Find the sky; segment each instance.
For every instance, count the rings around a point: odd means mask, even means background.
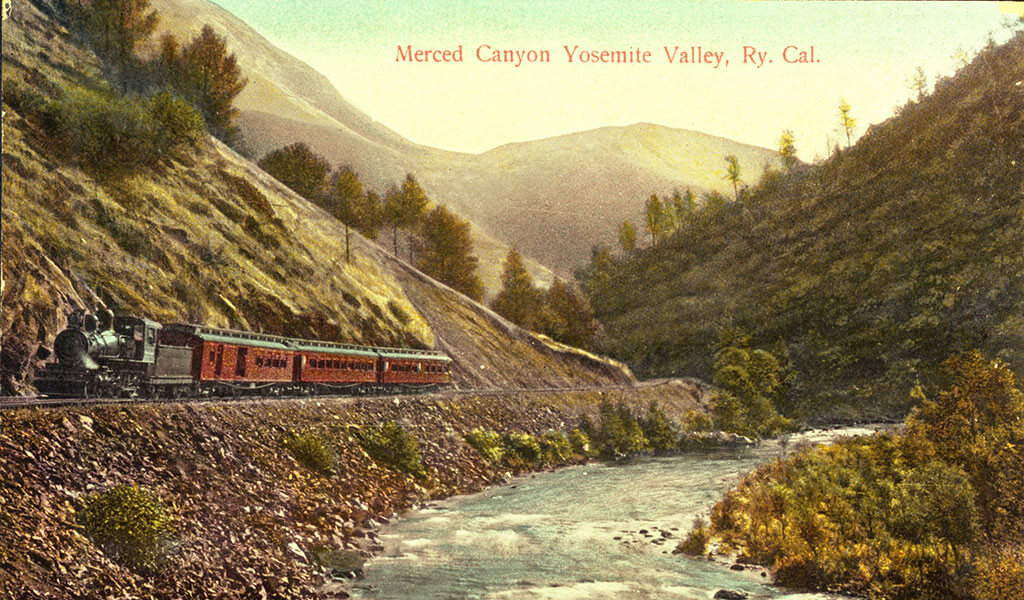
[[[930,81],[953,72],[958,50],[972,56],[992,35],[996,41],[1006,40],[1007,3],[955,2],[705,2],[638,0],[457,1],[309,0],[214,0],[274,43],[326,75],[346,99],[378,121],[412,141],[442,149],[478,153],[509,142],[525,141],[606,126],[644,122],[695,130],[775,149],[782,130],[793,130],[800,158],[811,160],[840,139],[837,108],[841,98],[847,98],[860,135],[870,123],[882,122],[912,95],[909,80],[919,66]],[[580,62],[579,53],[604,50],[639,54],[650,51],[649,63]],[[476,56],[486,57],[495,50],[548,51],[549,62],[483,62]],[[462,46],[462,62],[403,61],[398,50],[454,50]],[[694,47],[711,62],[694,63],[690,55]],[[796,62],[804,51],[808,60],[813,46],[814,62]],[[571,63],[565,48],[578,48]],[[689,62],[678,62],[684,51]]]

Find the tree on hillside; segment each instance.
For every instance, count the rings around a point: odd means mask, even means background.
[[[717,349],[714,355],[713,379],[719,395],[714,409],[716,425],[721,429],[756,438],[771,435],[788,426],[788,421],[778,414],[777,408],[782,402],[780,395],[782,390],[781,369],[776,358],[767,351],[752,348],[750,336],[739,328],[727,327],[720,331]]]
[[[849,149],[851,143],[851,137],[856,127],[856,121],[851,115],[851,107],[849,103],[845,98],[841,98],[840,103],[838,108],[840,116],[840,127],[846,134]]]
[[[928,84],[927,77],[924,72],[923,68],[918,66],[910,77],[909,83],[911,90],[916,93],[916,100],[919,102],[924,99],[928,89]]]
[[[700,211],[703,216],[708,217],[712,217],[721,213],[728,203],[727,198],[721,193],[715,190],[702,195],[702,202]]]
[[[397,243],[397,235],[398,229],[414,229],[425,212],[428,205],[429,200],[413,175],[409,172],[400,188],[393,186],[387,192],[384,203],[384,221],[393,228],[394,255],[398,256]],[[412,260],[412,243],[410,239],[409,253]]]
[[[578,295],[561,279],[556,278],[547,292],[545,296],[546,305],[556,318],[559,329],[545,332],[549,336],[563,343],[585,349],[593,349],[599,327],[589,303],[583,298]]]
[[[695,194],[688,188],[682,195],[678,190],[674,191],[672,199],[672,205],[677,227],[681,228],[691,221],[697,210]]]
[[[200,33],[186,46],[181,51],[177,79],[181,91],[201,112],[211,132],[220,139],[230,140],[237,135],[237,129],[233,123],[238,111],[233,105],[234,100],[248,82],[243,78],[235,54],[228,52],[225,38],[208,25],[204,25]]]
[[[93,0],[89,2],[72,2],[67,6],[72,19],[102,59],[113,69],[113,79],[120,86],[123,93],[128,91],[129,76],[137,64],[135,49],[152,35],[159,21],[157,11],[151,9],[149,0]]]
[[[424,243],[417,261],[417,267],[423,272],[478,301],[483,297],[483,287],[476,272],[478,260],[472,255],[473,247],[470,231],[470,224],[443,206],[438,206],[427,213],[420,227]]]
[[[398,257],[397,236],[398,229],[401,225],[402,197],[400,189],[395,185],[391,184],[385,194],[382,207],[382,220],[384,224],[392,228],[393,236],[393,255]]]
[[[626,220],[621,224],[619,232],[619,243],[624,253],[628,254],[634,252],[636,248],[637,236],[636,228],[630,220]]]
[[[539,291],[535,288],[532,278],[527,270],[522,256],[514,248],[509,250],[504,262],[501,279],[502,287],[490,306],[495,312],[516,324],[529,329],[533,329],[541,308],[541,297]]]
[[[645,225],[647,230],[651,237],[651,246],[656,247],[658,242],[662,237],[665,231],[665,217],[663,205],[657,194],[652,194],[647,201],[645,208]]]
[[[741,181],[741,170],[739,165],[738,158],[734,155],[728,155],[724,158],[727,165],[727,170],[723,177],[730,182],[731,182],[734,188],[734,200],[738,200],[738,186]]]
[[[170,87],[176,89],[180,88],[179,76],[181,47],[176,37],[170,33],[165,33],[160,39],[160,47],[157,54],[150,64],[156,79]]]
[[[608,314],[614,295],[614,276],[618,262],[607,245],[594,245],[591,249],[591,259],[587,265],[578,269],[575,273],[575,277],[595,312]],[[596,299],[600,304],[595,303]]]
[[[346,257],[346,262],[350,262],[350,227],[358,227],[360,218],[359,212],[361,200],[364,196],[362,184],[357,175],[350,166],[346,165],[337,169],[330,178],[324,194],[324,207],[336,218],[345,225]]]
[[[783,163],[787,170],[791,170],[797,164],[798,160],[796,156],[795,139],[791,130],[787,129],[780,136],[778,152],[782,158]]]
[[[301,196],[312,201],[318,201],[330,170],[330,166],[327,160],[314,152],[304,142],[298,142],[270,152],[257,163],[262,169]]]
[[[384,225],[383,207],[381,199],[378,193],[372,190],[368,190],[360,200],[357,212],[359,223],[356,228],[365,236],[371,239],[377,239],[379,233],[379,229]]]

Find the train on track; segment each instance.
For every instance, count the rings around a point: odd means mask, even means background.
[[[109,398],[206,397],[305,395],[332,393],[360,393],[430,389],[452,386],[451,358],[439,351],[364,346],[303,339],[178,323],[165,325],[148,319],[102,311],[95,314],[79,311],[70,316],[67,328],[56,337],[54,344],[55,361],[49,363],[36,375],[34,383],[41,394],[52,397]]]

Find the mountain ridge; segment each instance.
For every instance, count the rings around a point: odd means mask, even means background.
[[[541,262],[527,265],[535,278],[549,284],[553,276],[548,267],[566,278],[586,258],[592,245],[614,241],[620,221],[639,218],[644,201],[651,193],[668,194],[674,189],[731,192],[731,186],[714,173],[724,168],[723,156],[736,153],[746,170],[760,169],[766,160],[775,167],[780,163],[776,152],[709,134],[646,123],[646,129],[660,129],[619,149],[603,136],[611,130],[633,134],[645,125],[611,126],[523,142],[511,142],[477,154],[428,147],[406,139],[352,105],[324,75],[272,43],[242,20],[207,0],[153,0],[153,4],[165,17],[162,24],[180,37],[189,37],[207,20],[227,38],[229,49],[236,53],[250,83],[238,99],[241,130],[256,156],[301,140],[335,164],[350,164],[368,186],[381,191],[411,171],[435,202],[447,205],[474,224],[475,236],[488,251],[480,256],[486,287],[495,292],[505,250],[513,245],[528,258]],[[547,146],[576,139],[588,147],[584,157],[579,146],[559,148],[561,164],[552,160]],[[552,206],[566,206],[574,198],[595,198],[596,205],[581,204],[576,211],[551,212]],[[689,161],[670,156],[674,149],[687,148],[700,153]],[[503,173],[511,152],[516,155],[516,174]],[[601,222],[580,226],[579,219],[599,217]]]

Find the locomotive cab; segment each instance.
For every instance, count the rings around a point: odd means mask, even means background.
[[[122,348],[121,357],[125,359],[150,363],[154,362],[156,355],[157,337],[162,324],[147,319],[130,316],[118,316],[113,321],[113,331],[121,340]]]

